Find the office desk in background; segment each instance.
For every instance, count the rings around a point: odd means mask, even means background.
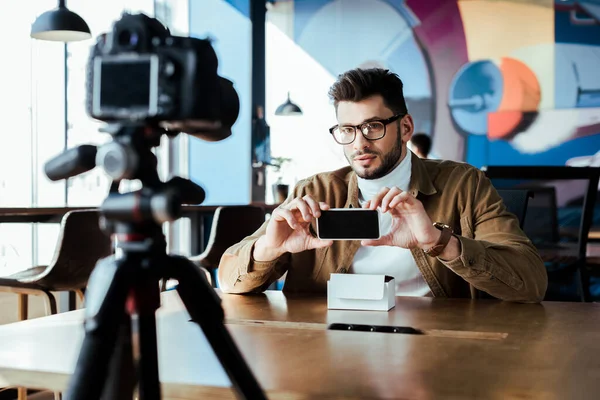
[[[228,328],[258,379],[270,398],[304,399],[313,398],[473,398],[562,398],[595,399],[600,395],[600,304],[568,303],[519,304],[496,301],[422,298],[397,298],[396,307],[389,312],[327,310],[325,297],[286,296],[281,292],[267,292],[259,295],[222,295]],[[82,335],[81,322],[83,310],[71,312],[0,327],[0,386],[14,385],[63,390],[73,367]],[[234,398],[227,379],[207,345],[199,328],[190,322],[175,292],[165,292],[158,318],[160,370],[164,398],[193,399],[202,397]],[[327,323],[341,323],[408,326],[423,330],[426,334],[420,335],[326,330]]]

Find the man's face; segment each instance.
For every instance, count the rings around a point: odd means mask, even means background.
[[[413,125],[409,114],[400,119],[385,126],[385,137],[377,140],[367,140],[361,133],[359,129],[356,130],[356,137],[353,143],[344,146],[344,154],[350,165],[359,177],[366,179],[377,179],[386,175],[399,164],[406,154],[406,144],[412,135]],[[374,120],[382,120],[394,116],[394,112],[385,106],[382,96],[376,95],[358,102],[343,101],[338,103],[337,115],[338,125],[357,125]]]

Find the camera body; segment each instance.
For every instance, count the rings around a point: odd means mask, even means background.
[[[217,74],[218,62],[216,54],[209,40],[174,36],[157,20],[142,14],[125,14],[113,26],[111,31],[100,36],[91,50],[87,67],[86,100],[87,112],[93,118],[107,122],[125,122],[148,123],[169,122],[181,126],[187,124],[200,130],[217,131],[225,129],[229,132],[237,117],[239,110],[239,100],[232,83]]]

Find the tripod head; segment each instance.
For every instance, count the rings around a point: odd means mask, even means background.
[[[45,164],[45,172],[49,179],[55,181],[70,178],[100,166],[113,180],[107,197],[100,207],[103,228],[110,233],[143,233],[149,229],[159,228],[162,223],[177,220],[180,216],[182,204],[199,204],[204,201],[205,193],[203,189],[191,181],[180,177],[174,177],[164,183],[160,180],[157,170],[157,159],[151,148],[157,147],[163,134],[173,137],[179,132],[168,131],[156,125],[130,123],[124,124],[120,123],[109,125],[104,130],[112,135],[112,140],[102,146],[84,145],[71,149],[53,158]],[[120,181],[138,179],[142,185],[141,190],[125,193],[118,193]]]

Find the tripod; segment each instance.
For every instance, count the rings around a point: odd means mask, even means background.
[[[224,315],[219,298],[199,269],[186,258],[166,254],[166,241],[160,225],[178,218],[182,203],[201,203],[204,198],[204,191],[189,180],[174,178],[167,182],[160,181],[156,168],[156,158],[150,149],[159,145],[161,135],[168,133],[159,128],[143,126],[118,126],[110,132],[114,140],[96,151],[95,146],[85,145],[67,152],[46,163],[46,174],[53,180],[62,179],[92,169],[98,162],[113,179],[109,195],[101,207],[103,229],[115,236],[122,255],[106,258],[99,261],[90,277],[86,294],[85,334],[78,360],[65,397],[70,400],[109,399],[132,399],[137,381],[139,398],[145,400],[161,398],[158,370],[157,343],[155,312],[160,306],[159,280],[173,278],[178,280],[177,292],[191,317],[200,327],[232,383],[239,398],[252,399],[267,399],[223,323]],[[139,179],[143,186],[139,191],[120,194],[118,190],[120,179]],[[134,360],[133,348],[138,348],[137,360]]]

